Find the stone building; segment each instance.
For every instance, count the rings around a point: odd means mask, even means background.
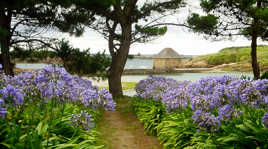
[[[175,51],[171,48],[166,48],[161,51],[161,52],[154,56],[153,57],[153,69],[156,70],[167,70],[169,71],[174,69],[175,68],[179,68],[181,64],[181,59],[184,57],[182,57]]]

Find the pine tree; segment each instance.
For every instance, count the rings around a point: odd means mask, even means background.
[[[97,15],[97,20],[92,24],[84,24],[94,30],[100,33],[107,39],[110,53],[112,57],[112,63],[110,68],[108,74],[109,89],[113,96],[114,97],[118,97],[122,96],[122,89],[121,78],[129,53],[130,47],[133,43],[140,42],[146,42],[154,39],[166,33],[168,27],[158,26],[160,20],[167,16],[174,13],[180,7],[184,6],[183,0],[150,1],[126,0],[114,0],[111,7],[98,7],[97,9],[87,8],[85,4],[77,5],[75,6],[87,9],[90,11],[94,11]]]
[[[201,16],[195,13],[191,15],[188,19],[188,23],[194,32],[204,33],[210,36],[217,37],[222,37],[237,35],[241,35],[246,37],[251,40],[251,59],[254,78],[259,79],[260,75],[259,65],[257,59],[257,39],[259,38],[264,40],[268,39],[268,0],[201,0],[201,6],[207,14],[206,16]]]

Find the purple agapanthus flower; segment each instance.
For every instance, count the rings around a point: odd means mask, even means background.
[[[161,101],[166,107],[168,111],[175,109],[179,109],[187,107],[189,105],[194,113],[193,118],[194,122],[201,128],[209,130],[214,129],[214,130],[220,126],[220,121],[232,121],[232,119],[241,115],[241,109],[239,109],[242,105],[246,105],[253,108],[268,108],[268,80],[252,80],[236,78],[228,76],[216,77],[211,77],[203,78],[198,81],[194,82],[179,82],[175,80],[162,77],[157,77],[151,76],[146,79],[139,82],[136,87],[137,96],[143,98],[147,99],[151,98],[152,99]],[[264,116],[263,120],[265,123],[268,116]]]
[[[204,129],[208,131],[214,131],[218,130],[221,124],[219,119],[212,114],[207,112],[205,112],[201,110],[197,110],[197,112],[196,110],[192,117],[194,121],[195,125],[196,123],[199,129]]]
[[[46,103],[50,100],[56,100],[61,103],[68,102],[78,102],[82,103],[86,106],[95,107],[102,107],[107,110],[114,110],[116,104],[115,103],[112,98],[112,95],[106,90],[99,90],[98,87],[92,85],[91,81],[82,78],[77,76],[73,76],[67,72],[64,68],[58,67],[47,66],[41,70],[30,72],[24,72],[17,75],[13,77],[1,74],[0,85],[0,98],[5,101],[7,101],[6,104],[16,106],[21,105],[25,102],[23,98],[26,98],[34,100],[38,99]],[[7,111],[8,106],[4,106],[6,107],[1,107],[1,111],[2,115]]]
[[[88,115],[88,111],[81,111],[81,113],[77,114],[72,114],[71,122],[70,124],[74,127],[80,127],[87,131],[88,131],[92,128],[94,127],[94,123],[92,121],[92,117],[89,113]]]
[[[7,113],[8,113],[7,108],[3,108],[5,105],[5,103],[3,99],[1,97],[0,100],[0,118],[4,118]]]
[[[268,128],[268,112],[263,116],[262,121],[263,125],[264,123],[265,128]]]

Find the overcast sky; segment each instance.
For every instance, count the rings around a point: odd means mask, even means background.
[[[204,39],[202,35],[200,35],[190,32],[186,29],[181,27],[171,27],[169,26],[166,34],[158,39],[151,42],[140,44],[133,44],[130,49],[130,54],[156,54],[163,49],[168,47],[172,48],[180,54],[185,55],[200,55],[212,53],[215,53],[222,49],[222,48],[236,46],[249,46],[251,42],[243,37],[235,37],[231,40],[227,40],[215,41]],[[77,38],[75,37],[69,37],[70,41],[74,47],[77,47],[81,49],[85,49],[90,48],[91,53],[97,53],[95,52],[106,50],[106,53],[108,53],[108,45],[106,40],[99,34],[91,30],[87,30],[82,37]],[[186,18],[190,12],[201,12],[199,5],[199,0],[185,0],[188,4],[186,8],[181,9],[177,16],[170,17],[165,20],[167,22],[173,21],[182,20]],[[267,44],[267,42],[262,42],[260,40],[258,44]]]

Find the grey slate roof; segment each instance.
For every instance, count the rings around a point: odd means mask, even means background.
[[[171,48],[166,48],[164,49],[159,53],[153,56],[153,58],[182,58],[178,53]]]

